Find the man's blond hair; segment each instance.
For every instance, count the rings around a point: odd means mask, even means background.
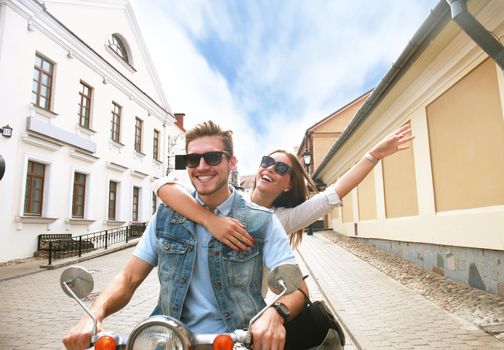
[[[207,120],[199,123],[185,133],[185,141],[186,153],[188,148],[189,143],[199,138],[207,136],[215,136],[220,137],[224,145],[224,151],[228,152],[232,157],[233,153],[233,145],[232,130],[224,130],[216,123],[211,120]]]

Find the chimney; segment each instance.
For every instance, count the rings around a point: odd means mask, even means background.
[[[185,113],[174,113],[174,116],[176,120],[175,125],[179,127],[179,130],[180,128],[183,132],[187,131],[184,129],[184,121]]]

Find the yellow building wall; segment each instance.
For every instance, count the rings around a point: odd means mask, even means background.
[[[359,220],[372,220],[377,218],[376,198],[374,176],[374,171],[371,171],[362,182],[361,182],[357,188],[358,206]]]
[[[356,217],[361,216],[357,226],[349,219],[351,211],[345,207],[346,217],[343,221],[343,208],[339,217],[332,220],[333,230],[349,236],[358,235],[365,238],[495,250],[504,251],[504,129],[504,73],[452,20],[438,33],[434,33],[423,52],[403,69],[399,78],[380,100],[317,175],[323,183],[333,183],[373,145],[400,125],[410,120],[415,138],[412,144],[413,149],[386,158],[374,168],[377,219],[367,221],[361,204],[362,188],[354,197]],[[479,9],[474,11],[481,23],[499,39],[504,40],[504,1],[469,1]]]
[[[343,202],[342,213],[342,221],[345,223],[352,223],[354,222],[353,209],[353,205],[352,192],[351,192],[346,195],[342,201]]]
[[[340,133],[332,135],[314,135],[313,140],[313,153],[314,151],[313,158],[314,168],[317,168],[320,163],[325,157],[329,150],[336,141]]]
[[[385,200],[385,210],[387,218],[394,218],[418,215],[418,206],[416,184],[416,179],[413,154],[413,148],[408,149],[383,159],[383,181]]]
[[[331,220],[334,219],[338,219],[339,217],[339,207],[334,207],[336,208],[333,208],[330,214],[330,218]]]
[[[495,63],[491,60],[487,59],[428,106],[427,115],[436,211],[443,211],[483,207],[504,204],[504,123],[500,100]]]
[[[320,163],[324,158],[341,133],[347,126],[355,115],[366,99],[362,97],[362,99],[344,109],[320,124],[320,125],[312,129],[313,158],[314,168],[316,169]]]
[[[365,101],[365,98],[349,106],[332,117],[325,121],[315,128],[313,130],[314,133],[322,132],[342,132]]]

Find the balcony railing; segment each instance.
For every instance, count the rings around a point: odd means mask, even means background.
[[[38,237],[38,249],[37,254],[40,256],[47,256],[48,260],[48,265],[52,265],[52,260],[76,256],[80,257],[85,253],[98,249],[107,249],[111,245],[124,242],[127,243],[132,238],[140,237],[143,233],[146,227],[147,223],[139,223],[121,227],[100,231],[93,233],[76,236],[69,234],[40,234]]]

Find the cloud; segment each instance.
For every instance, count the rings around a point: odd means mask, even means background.
[[[435,0],[331,1],[210,1],[199,0],[185,1],[151,1],[131,0],[136,16],[173,111],[186,113],[186,125],[190,127],[200,120],[213,119],[234,131],[236,152],[239,160],[239,168],[242,175],[253,173],[262,154],[274,148],[292,149],[299,144],[306,129],[376,85],[399,55],[434,5]]]

